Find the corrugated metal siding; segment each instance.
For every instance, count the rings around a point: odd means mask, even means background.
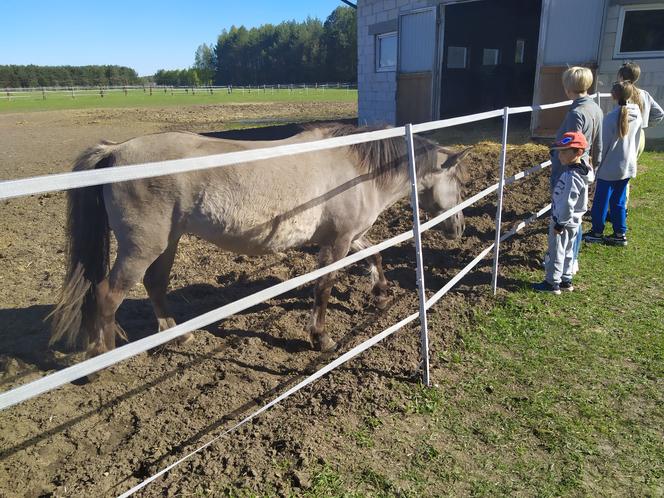
[[[399,49],[399,72],[408,73],[428,71],[433,71],[436,38],[435,34],[436,24],[436,11],[434,9],[401,15]]]
[[[551,0],[548,11],[543,13],[548,19],[543,58],[543,65],[558,65],[597,62],[600,37],[602,25],[605,0]]]

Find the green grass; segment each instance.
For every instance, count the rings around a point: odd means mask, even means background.
[[[8,99],[5,92],[0,93],[0,113],[74,109],[109,108],[185,106],[189,105],[210,105],[240,103],[283,102],[353,102],[357,100],[357,91],[341,89],[310,89],[306,91],[302,89],[289,90],[285,89],[272,91],[252,90],[251,92],[235,89],[231,95],[224,90],[215,89],[213,94],[198,88],[195,93],[173,93],[156,90],[150,96],[149,91],[137,90],[129,90],[126,97],[122,91],[105,92],[102,99],[98,91],[79,94],[73,99],[67,92],[47,93],[45,100],[41,91],[32,92],[29,96],[14,96]],[[11,95],[26,95],[17,93]]]
[[[664,496],[664,227],[664,154],[650,152],[642,157],[643,170],[634,182],[629,218],[629,247],[623,248],[594,245],[584,247],[575,292],[559,296],[539,295],[530,290],[530,283],[542,280],[542,271],[516,272],[510,276],[523,282],[521,288],[501,298],[490,310],[479,310],[460,333],[463,346],[439,353],[433,378],[443,385],[430,389],[394,382],[407,395],[401,410],[389,415],[373,436],[374,449],[385,450],[384,461],[367,467],[338,464],[333,487],[326,488],[321,481],[309,496],[339,496],[350,493],[370,496]]]

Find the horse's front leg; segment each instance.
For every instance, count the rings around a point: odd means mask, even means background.
[[[389,300],[388,295],[388,282],[384,274],[382,263],[382,258],[379,252],[365,259],[369,263],[372,286],[372,294],[374,297],[374,304],[378,309],[383,310],[386,308]],[[368,248],[372,245],[371,241],[364,236],[352,242],[351,249],[355,252]]]
[[[323,352],[329,352],[335,350],[337,345],[335,341],[331,339],[329,335],[325,330],[325,319],[326,311],[331,291],[333,287],[337,271],[326,274],[316,282],[314,293],[314,301],[311,319],[311,324],[309,328],[310,338],[314,349]],[[324,267],[346,256],[350,248],[350,243],[347,239],[336,242],[333,246],[327,246],[321,247],[319,254],[319,267]]]

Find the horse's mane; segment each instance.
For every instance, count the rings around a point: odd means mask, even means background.
[[[354,154],[358,162],[358,166],[361,172],[375,175],[378,181],[386,183],[408,174],[407,169],[408,160],[406,143],[403,137],[394,137],[385,139],[350,145],[349,150]],[[417,170],[418,175],[425,173],[435,167],[437,144],[427,139],[414,135],[414,141]],[[388,127],[357,127],[352,125],[338,124],[308,127],[304,130],[318,130],[325,136],[329,138],[385,129]]]

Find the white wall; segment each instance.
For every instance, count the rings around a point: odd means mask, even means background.
[[[622,58],[614,58],[614,52],[616,41],[620,8],[620,3],[614,0],[609,7],[602,40],[598,73],[599,87],[602,92],[609,92],[611,85],[616,79],[617,71],[626,60]],[[629,61],[636,62],[641,68],[642,72],[638,86],[648,91],[659,104],[664,107],[664,57],[660,58],[630,58]],[[660,123],[657,127],[647,129],[646,134],[647,138],[664,138],[664,123]],[[611,99],[605,99],[602,105],[604,111],[610,110],[613,105]],[[634,2],[623,1],[624,4],[633,4]],[[645,0],[641,3],[652,3]],[[660,2],[664,7],[664,2]]]

